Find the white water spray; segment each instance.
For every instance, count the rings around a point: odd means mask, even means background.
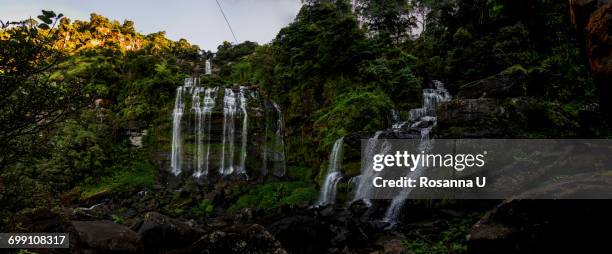
[[[323,183],[319,198],[316,205],[324,205],[331,204],[335,203],[337,188],[336,190],[337,184],[341,179],[342,177],[340,170],[342,162],[342,152],[343,138],[339,138],[341,139],[336,140],[333,146],[332,151],[330,155],[329,161],[329,165],[327,175],[324,183]]]

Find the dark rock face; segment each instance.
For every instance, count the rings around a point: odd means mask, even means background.
[[[271,222],[266,226],[282,244],[289,253],[368,253],[381,248],[375,242],[389,224],[378,220],[384,213],[386,206],[374,203],[371,207],[360,201],[352,203],[347,209],[344,205],[318,207],[301,211],[296,211],[282,215],[282,218]]]
[[[244,225],[237,225],[223,229],[215,230],[203,236],[190,247],[183,252],[185,253],[260,253],[283,254],[287,253],[273,235],[262,226],[257,224],[248,224]]]
[[[612,211],[612,204],[611,200],[578,199],[588,197],[597,197],[601,193],[612,193],[612,183],[609,178],[594,174],[580,174],[568,180],[550,184],[521,194],[514,199],[506,200],[496,208],[489,212],[472,227],[468,240],[468,249],[470,253],[560,253],[577,252],[584,253],[601,248],[608,248],[605,234],[600,234],[612,227],[612,220],[609,215]],[[552,193],[562,200],[536,200]]]
[[[573,25],[584,41],[586,51],[589,65],[598,88],[600,96],[601,110],[608,114],[608,119],[612,121],[612,102],[608,99],[612,93],[612,30],[609,28],[612,27],[612,1],[604,0],[570,0],[570,13]]]
[[[527,79],[527,72],[521,66],[516,66],[507,69],[496,75],[464,85],[459,87],[459,91],[457,94],[457,98],[467,99],[490,98],[499,98],[518,97],[526,95]]]
[[[523,200],[516,199],[506,201],[490,212],[472,227],[468,240],[468,253],[588,253],[609,248],[609,240],[606,232],[612,225],[612,220],[608,218],[612,210],[612,202],[605,200]]]
[[[70,250],[75,253],[79,253],[81,250],[81,245],[79,241],[77,232],[68,219],[63,214],[59,214],[47,209],[37,209],[30,212],[14,217],[14,224],[19,224],[20,229],[12,232],[37,232],[60,233],[70,233]],[[63,253],[61,249],[36,249],[36,253]],[[73,211],[67,211],[67,213],[71,213]]]
[[[486,116],[496,117],[502,115],[505,111],[498,100],[490,98],[481,98],[479,99],[464,99],[454,100],[441,104],[438,110],[438,120],[442,122],[456,122],[471,121],[481,117],[488,117]]]
[[[175,249],[186,246],[190,244],[201,236],[202,232],[197,231],[190,226],[183,222],[155,212],[149,212],[144,216],[144,220],[136,224],[131,228],[136,231],[137,231],[145,246],[146,253],[155,253],[167,250]]]
[[[437,138],[468,138],[503,137],[513,132],[507,131],[507,125],[503,122],[508,120],[508,112],[500,100],[491,98],[480,98],[478,99],[456,99],[440,104],[437,110],[438,123],[435,132]]]
[[[84,252],[91,251],[99,253],[142,253],[143,245],[139,235],[125,226],[114,223],[110,221],[72,221],[71,223],[75,228],[81,243]]]

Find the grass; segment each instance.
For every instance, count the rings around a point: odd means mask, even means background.
[[[76,189],[81,192],[81,198],[86,199],[98,193],[109,191],[121,191],[133,188],[150,187],[154,184],[156,171],[154,167],[148,163],[144,162],[135,162],[128,168],[116,168],[111,175],[101,178],[96,184],[79,186]]]
[[[231,213],[235,213],[244,208],[257,208],[267,211],[284,206],[292,206],[304,202],[310,202],[316,199],[318,195],[318,191],[314,187],[302,182],[278,182],[263,184],[258,186],[239,198],[227,211]]]

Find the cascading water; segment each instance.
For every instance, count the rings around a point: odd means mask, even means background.
[[[192,97],[192,110],[194,111],[195,119],[195,128],[196,148],[195,155],[194,153],[195,161],[194,159],[196,171],[194,172],[194,176],[202,174],[203,154],[204,153],[203,148],[203,121],[202,116],[203,118],[203,113],[201,105],[200,94],[203,90],[202,86],[194,89]]]
[[[184,105],[183,100],[183,91],[184,87],[178,87],[176,92],[176,96],[175,101],[173,112],[173,128],[172,137],[171,160],[171,171],[174,175],[178,175],[181,173],[182,153],[181,123],[183,112]]]
[[[419,129],[420,133],[419,150],[426,152],[431,149],[433,144],[430,138],[430,133],[432,129],[436,124],[435,109],[438,104],[451,99],[450,95],[441,82],[437,81],[433,81],[436,87],[435,89],[423,89],[423,107],[418,110],[418,112],[425,112],[425,114],[413,119],[412,110],[411,111],[411,121],[414,121],[411,127]],[[404,188],[398,195],[394,197],[385,214],[383,221],[389,222],[392,226],[398,222],[402,206],[411,193],[412,188]],[[426,172],[422,168],[418,168],[413,171],[409,171],[407,177],[416,178],[420,177],[423,172]],[[430,123],[423,127],[418,127],[425,121]]]
[[[420,108],[411,109],[409,115],[410,113],[410,121],[418,121],[424,117],[435,117],[435,109],[439,103],[450,100],[451,97],[449,93],[445,88],[442,82],[436,80],[433,81],[435,88],[431,89],[423,89],[423,106]]]
[[[207,75],[211,75],[212,73],[212,67],[210,59],[207,59],[205,62],[205,74]]]
[[[342,162],[342,152],[343,138],[339,138],[341,139],[336,140],[333,146],[331,154],[330,154],[328,171],[323,185],[320,194],[320,196],[316,204],[319,205],[324,205],[331,204],[335,203],[336,189],[337,183],[341,180],[342,176],[340,170]]]
[[[197,123],[196,125],[197,133],[197,161],[196,170],[194,171],[193,176],[198,178],[208,174],[209,166],[210,144],[210,139],[211,117],[216,101],[216,97],[218,89],[217,87],[213,88],[206,88],[204,91],[205,94],[203,102],[203,107],[197,111],[196,119]],[[208,140],[204,147],[203,137],[204,138],[203,132],[207,132],[205,136]],[[197,103],[199,109],[199,100]],[[196,103],[194,100],[194,106]]]
[[[359,181],[356,188],[354,196],[353,201],[360,200],[364,200],[367,202],[365,198],[368,194],[371,189],[371,185],[369,184],[368,179],[372,179],[376,172],[372,170],[372,160],[366,160],[366,158],[373,158],[374,154],[378,152],[379,146],[379,137],[382,133],[382,131],[377,131],[372,138],[368,139],[365,150],[365,156],[363,157],[363,161],[361,171],[362,172],[359,178]]]
[[[284,136],[283,138],[284,132],[284,124],[282,112],[278,104],[273,101],[273,105],[277,113],[277,126],[275,134],[275,150],[278,152],[274,152],[275,156],[274,160],[280,163],[275,166],[274,175],[281,177],[285,175],[286,168],[285,163]]]
[[[247,160],[250,141],[249,125],[251,122],[258,128],[263,123],[262,129],[271,130],[277,135],[269,135],[275,138],[269,143],[272,154],[271,160],[275,175],[284,176],[284,150],[282,113],[278,106],[271,107],[259,106],[271,103],[262,100],[257,91],[245,86],[237,88],[224,88],[223,95],[222,110],[216,99],[221,92],[218,87],[210,87],[206,88],[198,85],[198,78],[186,78],[183,86],[178,87],[172,113],[172,142],[170,160],[170,171],[173,175],[178,176],[185,172],[197,179],[211,174],[210,169],[214,167],[219,169],[213,175],[225,176],[233,174],[247,176]],[[264,149],[268,142],[263,140],[261,145],[253,144],[252,149]],[[261,136],[261,129],[254,128],[252,136]],[[268,159],[266,153],[261,153],[264,167]],[[260,116],[270,116],[270,123]],[[263,176],[268,175],[267,170],[257,174]],[[250,111],[264,113],[251,115]],[[256,102],[250,106],[251,101]]]
[[[220,164],[219,173],[223,175],[228,175],[234,173],[234,142],[235,126],[234,122],[238,107],[237,106],[237,97],[235,92],[230,88],[225,88],[223,113],[224,117],[223,125],[223,129],[222,150]]]
[[[242,123],[241,140],[241,144],[240,163],[237,169],[237,173],[245,175],[246,173],[245,163],[247,154],[246,147],[247,149],[248,126],[248,117],[247,102],[247,98],[245,94],[247,93],[246,88],[241,86],[240,89],[240,108],[243,116]]]

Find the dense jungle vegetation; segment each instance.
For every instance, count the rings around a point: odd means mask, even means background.
[[[88,21],[73,21],[53,11],[45,11],[35,20],[3,21],[0,36],[0,202],[2,216],[7,224],[11,214],[38,207],[53,207],[104,189],[118,191],[155,186],[159,170],[150,162],[156,151],[169,150],[170,134],[168,129],[175,90],[185,77],[203,73],[204,61],[212,57],[214,72],[212,76],[202,76],[202,84],[229,86],[236,84],[257,85],[267,97],[279,103],[284,113],[286,130],[285,137],[289,182],[263,184],[256,190],[239,193],[228,207],[233,210],[251,206],[263,208],[295,203],[316,198],[316,177],[326,166],[327,155],[335,139],[351,133],[375,131],[389,127],[391,109],[398,109],[405,118],[409,109],[421,105],[421,89],[430,85],[432,80],[442,80],[453,94],[462,85],[507,71],[525,73],[528,78],[526,94],[530,113],[511,123],[502,122],[514,129],[513,137],[602,137],[608,135],[597,112],[598,100],[581,45],[570,25],[567,1],[534,0],[415,0],[356,1],[355,7],[345,0],[307,0],[293,22],[281,30],[272,42],[262,45],[247,41],[239,44],[225,43],[219,46],[216,53],[204,51],[184,40],[172,41],[162,32],[145,35],[136,32],[132,21],[118,22],[93,13]],[[127,132],[149,130],[143,148],[132,147]],[[212,206],[207,199],[187,210],[196,215],[212,213]],[[586,109],[595,112],[595,117],[585,118],[579,112]],[[496,126],[494,122],[478,124]]]

